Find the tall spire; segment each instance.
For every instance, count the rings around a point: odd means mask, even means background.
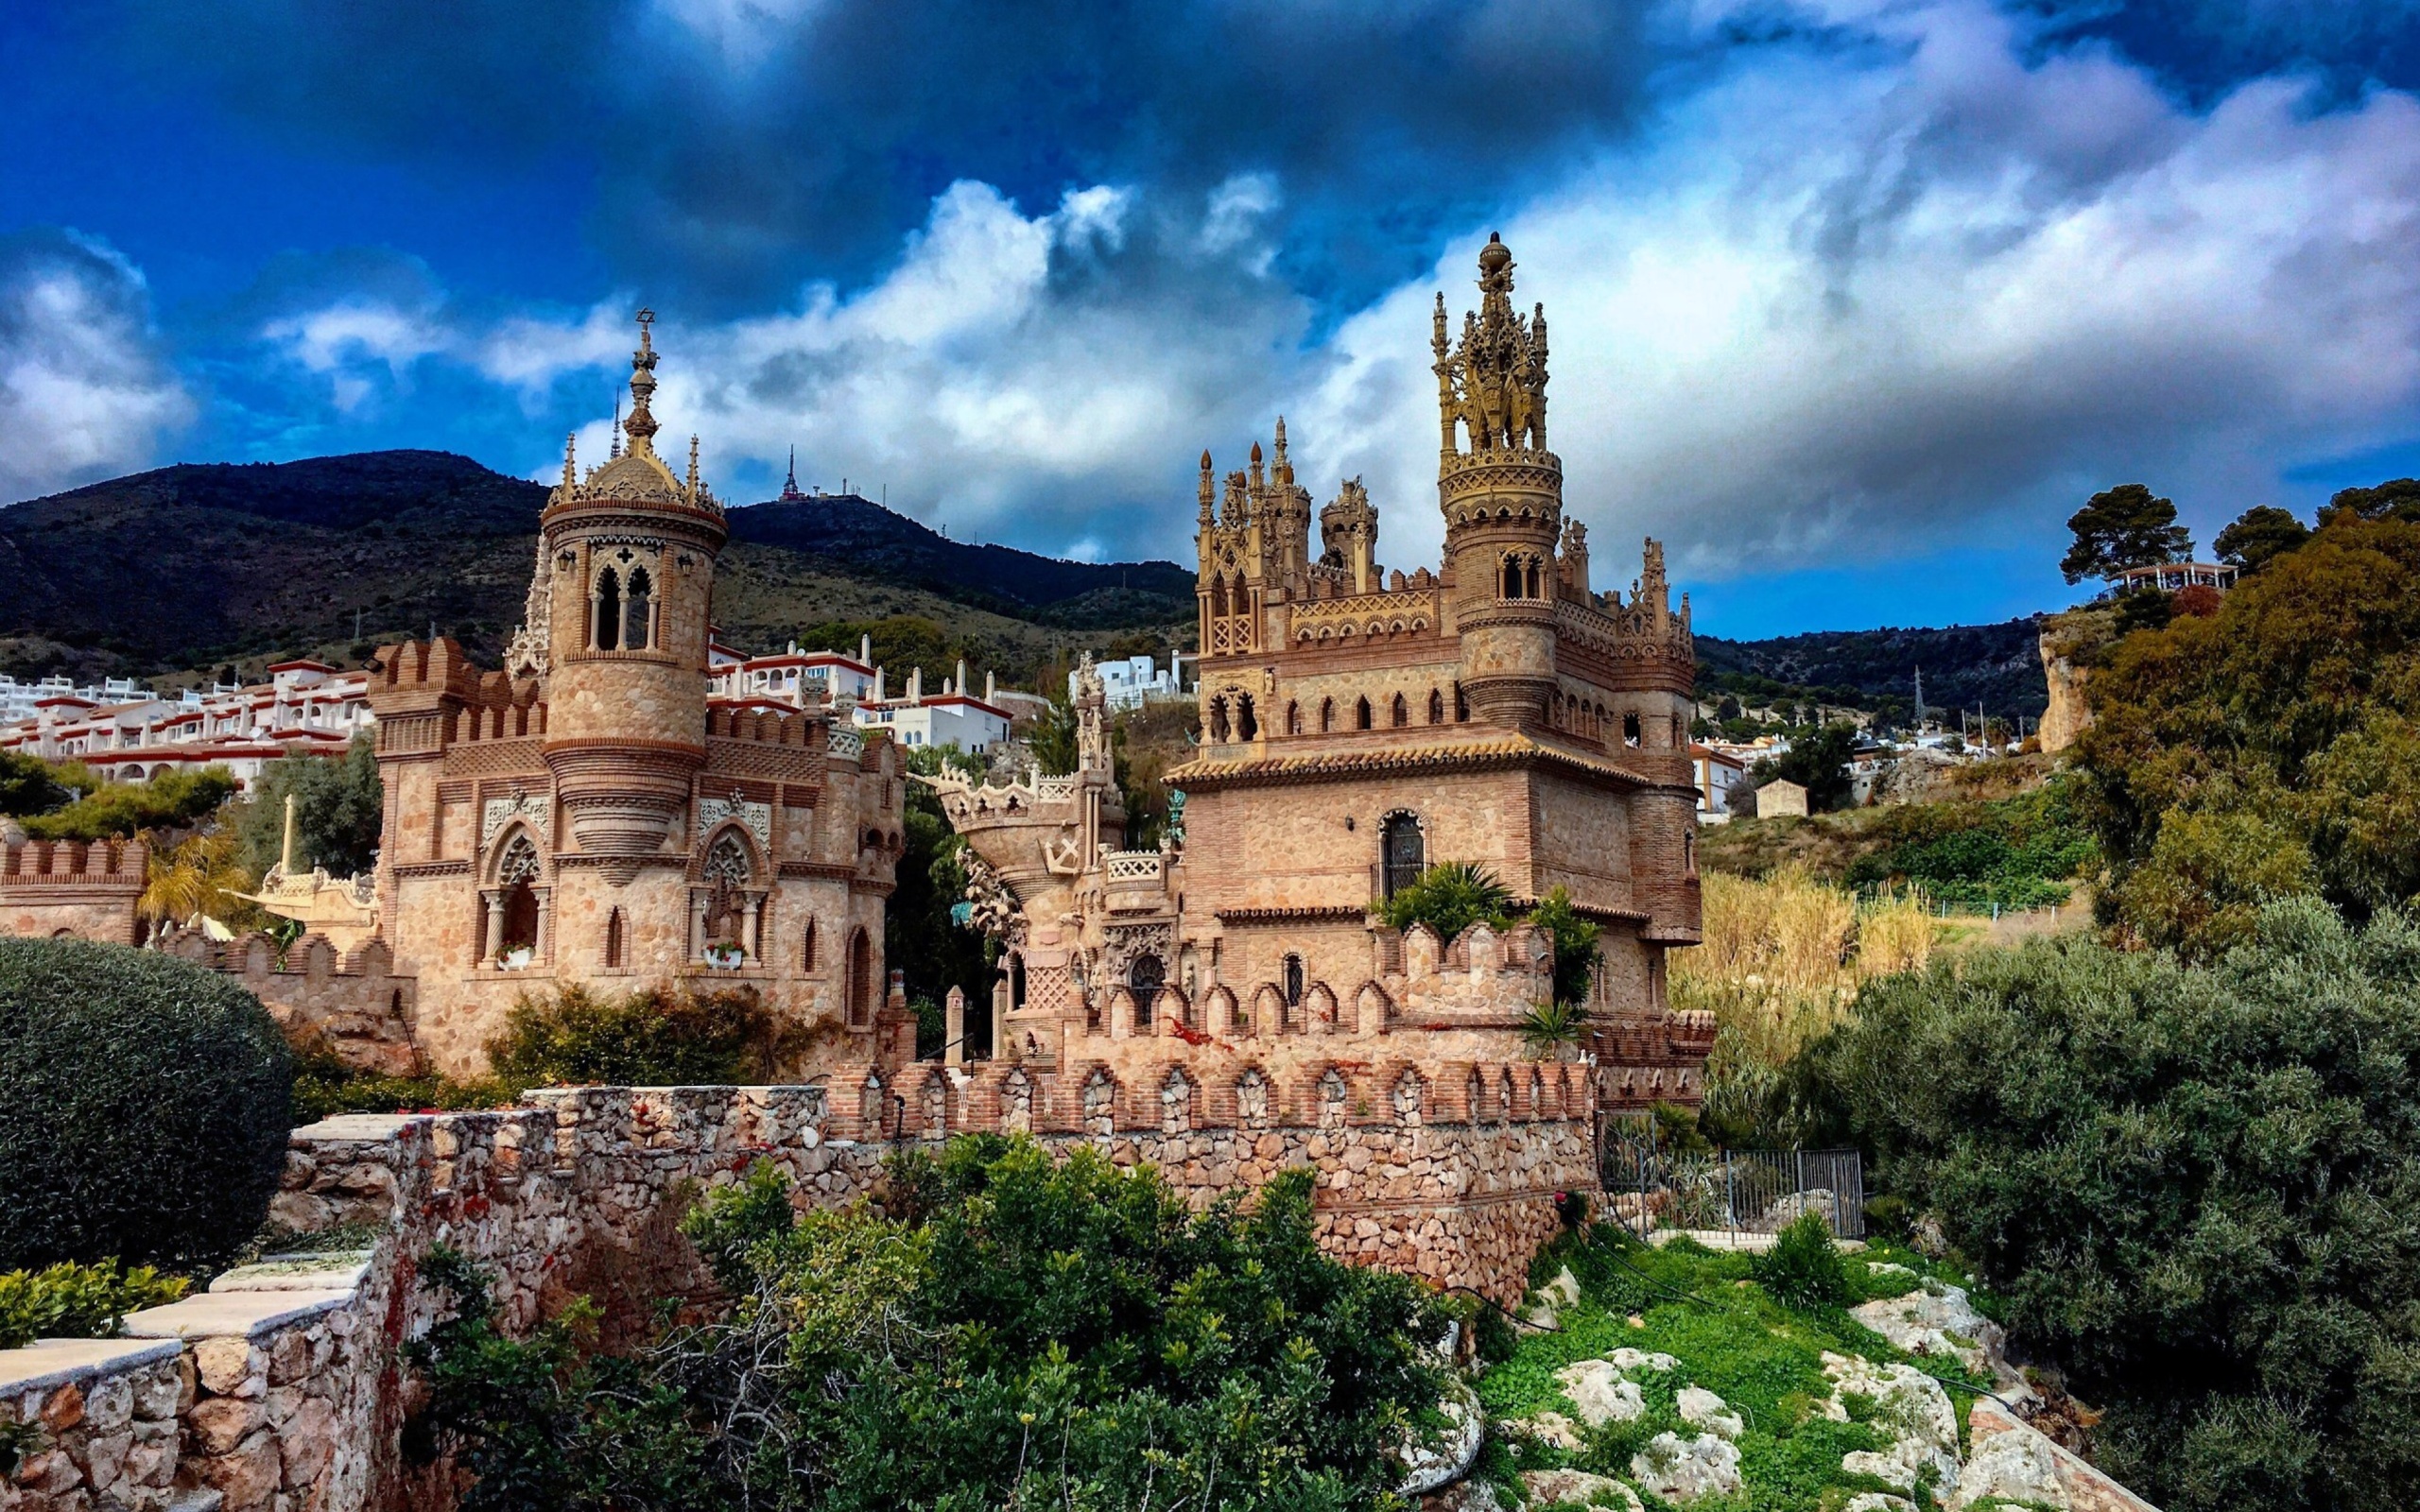
[[[694,432],[690,439],[686,481],[687,489],[693,497],[698,491],[700,485],[700,438]]]
[[[1212,455],[1206,448],[1201,455],[1199,491],[1198,524],[1206,528],[1214,524],[1214,482]]]
[[[659,359],[651,345],[651,325],[656,316],[651,309],[643,308],[636,313],[640,335],[640,346],[632,354],[632,372],[630,384],[632,401],[631,414],[624,427],[631,454],[642,455],[652,455],[651,438],[659,427],[650,411],[649,401],[657,384],[653,370]]]
[[[782,502],[798,502],[805,497],[798,488],[795,475],[795,445],[789,448],[787,471],[784,487],[779,497]]]
[[[576,486],[576,433],[566,433],[566,448],[563,461],[562,487],[566,493]]]
[[[614,414],[609,453],[609,460],[620,458],[622,453],[622,443],[623,428],[620,392],[617,390],[614,395]]]

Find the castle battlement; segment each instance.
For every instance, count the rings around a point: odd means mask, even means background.
[[[147,876],[147,850],[141,840],[62,841],[19,840],[0,844],[0,887],[101,888],[142,887]]]

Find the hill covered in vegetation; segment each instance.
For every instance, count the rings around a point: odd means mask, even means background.
[[[267,659],[307,653],[354,662],[378,642],[440,629],[492,661],[520,617],[544,486],[497,473],[464,456],[427,451],[388,451],[272,464],[184,464],[96,484],[0,510],[0,670],[25,675],[148,676],[258,665]],[[864,498],[843,495],[735,507],[716,604],[727,636],[745,648],[775,645],[821,623],[923,619],[944,649],[1016,678],[1080,644],[1123,635],[1162,642],[1194,618],[1193,575],[1168,562],[1080,563],[989,544],[955,541]]]

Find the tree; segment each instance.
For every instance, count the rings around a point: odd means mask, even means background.
[[[1853,789],[1849,765],[1858,731],[1853,724],[1839,722],[1794,740],[1789,750],[1778,757],[1758,761],[1752,774],[1757,785],[1778,779],[1796,782],[1807,789],[1809,812],[1827,811],[1846,806]]]
[[[2188,531],[2175,524],[2176,510],[2171,500],[2154,495],[2141,483],[2129,483],[2097,493],[2067,523],[2076,540],[2060,565],[2066,581],[2075,584],[2088,577],[2108,577],[2124,569],[2188,558],[2192,548]]]
[[[2258,506],[2249,509],[2220,532],[2214,543],[2220,560],[2236,566],[2246,575],[2257,571],[2269,561],[2301,546],[2311,533],[2290,511],[2272,506]]]
[[[0,816],[31,816],[44,813],[70,802],[69,790],[57,778],[51,765],[37,758],[13,752],[0,752]]]
[[[198,772],[171,771],[144,783],[106,782],[67,806],[30,817],[23,825],[30,836],[40,839],[91,841],[108,838],[130,838],[142,832],[191,828],[213,814],[236,791],[235,780],[225,766],[214,765]]]
[[[2318,518],[2322,528],[2340,521],[2394,521],[2409,524],[2420,524],[2420,479],[2406,477],[2365,488],[2351,488],[2338,491],[2321,510]]]
[[[2386,1512],[2410,1506],[2420,1476],[2420,1254],[2398,1217],[2420,1203],[2420,927],[2386,913],[2358,932],[2308,899],[2264,908],[2242,943],[2209,968],[2188,967],[2164,952],[2120,952],[2074,936],[2012,951],[1981,951],[1866,986],[1851,1022],[1790,1068],[1799,1095],[1839,1121],[1820,1136],[1858,1140],[1888,1189],[1928,1210],[2010,1307],[2009,1326],[2108,1414],[2096,1436],[2102,1466],[2171,1512]]]
[[[905,988],[911,1001],[942,1005],[952,986],[963,988],[969,1006],[967,1033],[973,1048],[989,1051],[988,1024],[995,970],[993,945],[979,931],[959,922],[956,911],[963,900],[967,878],[960,856],[966,843],[954,830],[932,790],[925,782],[907,782],[903,852],[895,868],[896,886],[885,911],[885,954],[890,964],[903,972]],[[953,753],[924,747],[905,753],[909,770],[933,775]],[[920,1048],[939,1052],[939,1033]]]
[[[236,811],[234,828],[242,845],[242,861],[259,876],[281,860],[286,796],[295,798],[297,865],[304,869],[316,865],[337,878],[366,873],[375,866],[383,819],[383,784],[378,771],[372,736],[357,734],[342,759],[293,754],[266,764],[249,802]]]

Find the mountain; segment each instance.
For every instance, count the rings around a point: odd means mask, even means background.
[[[1979,701],[1988,714],[2039,718],[2048,702],[2048,685],[2038,651],[2039,619],[2031,617],[1981,626],[1814,632],[1754,641],[1734,641],[1702,634],[1696,637],[1701,695],[1722,692],[1834,703],[1884,712],[1904,721],[1912,712],[1915,676],[1921,669],[1925,701],[1930,709],[1975,708]]]
[[[492,660],[520,618],[545,486],[499,474],[464,456],[427,451],[386,451],[273,464],[184,464],[128,476],[0,509],[0,671],[153,677],[303,653],[356,662],[373,643],[441,628]],[[951,650],[1013,677],[1081,644],[1166,639],[1194,617],[1193,574],[1168,562],[1081,563],[950,540],[861,497],[844,495],[735,507],[717,605],[727,638],[745,648],[776,645],[808,626],[911,616],[936,622]]]

